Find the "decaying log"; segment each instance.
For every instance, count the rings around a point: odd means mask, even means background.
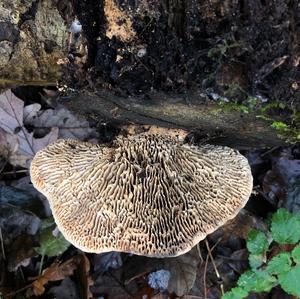
[[[133,123],[148,124],[182,128],[193,131],[215,143],[228,145],[243,149],[283,145],[284,141],[268,122],[258,119],[255,112],[243,113],[234,109],[224,111],[216,101],[208,100],[205,95],[208,78],[213,78],[215,86],[221,93],[235,86],[251,95],[260,95],[260,88],[269,90],[270,99],[276,102],[283,100],[287,103],[297,103],[296,99],[300,89],[296,79],[298,72],[298,50],[296,46],[291,47],[291,53],[285,53],[290,45],[297,45],[297,31],[294,24],[286,35],[281,34],[274,19],[278,14],[276,7],[280,7],[284,17],[296,25],[298,15],[292,13],[296,0],[287,5],[280,1],[275,1],[274,7],[268,3],[263,5],[252,1],[241,6],[237,1],[191,1],[173,0],[163,1],[158,5],[152,1],[128,1],[109,0],[97,1],[89,0],[85,1],[29,0],[2,0],[0,4],[0,85],[55,85],[62,77],[61,63],[65,65],[63,78],[68,78],[66,85],[78,86],[79,95],[64,102],[68,107],[76,112],[95,116],[100,121],[118,124]],[[256,38],[262,38],[261,23],[270,12],[273,16],[269,24],[276,36],[270,49],[265,47],[263,39],[256,53],[251,45],[257,45]],[[77,16],[82,24],[82,46],[84,52],[71,51],[68,29]],[[151,90],[176,90],[177,86],[181,86],[181,91],[186,90],[186,94],[155,92]],[[265,80],[274,71],[278,71],[270,81],[274,83],[274,93]],[[79,89],[83,86],[87,87],[87,82],[96,88],[94,93]],[[117,96],[116,91],[126,94],[143,94],[127,97]],[[248,18],[249,25],[245,34],[244,18]],[[280,48],[276,42],[284,36],[284,43]],[[285,121],[281,115],[276,115],[276,121]],[[203,86],[203,90],[190,91],[191,86],[196,89]],[[256,32],[258,37],[249,38],[254,34],[246,32]],[[256,61],[257,56],[263,56],[262,60]],[[234,22],[234,26],[222,26]],[[87,61],[81,58],[87,55]],[[238,94],[234,99],[240,100]],[[107,86],[111,91],[105,91]]]
[[[86,92],[70,99],[64,104],[77,113],[91,116],[101,122],[109,122],[113,124],[129,124],[133,123],[163,126],[170,128],[180,128],[200,133],[205,138],[211,143],[227,145],[242,149],[250,149],[284,145],[284,141],[278,136],[276,131],[266,122],[258,119],[254,113],[245,114],[234,110],[225,112],[214,102],[202,99],[197,92],[185,95],[169,95],[162,93],[152,93],[146,97],[133,97],[125,98],[119,97],[107,92],[90,93]]]

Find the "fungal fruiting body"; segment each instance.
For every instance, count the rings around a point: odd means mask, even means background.
[[[117,138],[112,146],[96,145],[74,140],[59,140],[38,152],[32,161],[30,170],[32,182],[36,188],[48,198],[56,223],[66,239],[79,249],[88,252],[122,251],[140,255],[160,257],[176,256],[186,252],[212,232],[229,220],[233,218],[246,203],[252,191],[252,175],[247,159],[237,151],[228,147],[208,145],[196,146],[185,144],[173,138],[157,135],[143,134],[134,136]]]

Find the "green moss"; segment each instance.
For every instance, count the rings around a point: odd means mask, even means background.
[[[283,139],[289,143],[295,143],[300,141],[300,121],[299,112],[293,107],[281,102],[272,102],[274,103],[269,103],[263,106],[259,111],[260,114],[257,117],[264,120],[269,122],[272,128],[274,128],[277,132],[279,137]],[[286,121],[278,120],[277,121],[276,116],[272,116],[272,111],[276,110],[281,111],[287,114]]]
[[[300,112],[290,105],[286,103],[282,102],[273,102],[265,104],[261,103],[257,98],[250,96],[245,100],[241,103],[235,102],[229,102],[221,99],[219,102],[218,107],[213,113],[227,112],[237,111],[244,114],[248,114],[252,113],[255,114],[256,118],[263,120],[269,123],[271,127],[277,131],[278,136],[284,140],[289,143],[295,143],[300,141]],[[279,114],[284,114],[284,120],[282,120],[283,116],[277,119]]]
[[[284,109],[288,108],[286,103],[278,102],[273,102],[266,104],[262,107],[261,106],[260,112],[263,113],[267,113],[272,109]]]
[[[279,121],[275,121],[270,125],[277,130],[281,130],[285,131],[289,129],[289,127],[286,123]]]
[[[300,129],[296,127],[293,127],[290,125],[281,121],[273,121],[271,125],[273,128],[277,130],[278,134],[281,138],[286,139],[287,142],[291,143],[295,143],[300,141]]]
[[[228,103],[224,101],[220,100],[222,101],[219,102],[220,110],[224,112],[228,112],[237,111],[241,113],[248,114],[250,111],[248,107],[246,105],[237,103],[231,103],[233,102]]]
[[[228,100],[225,101],[225,100],[221,98],[218,103],[218,108],[216,109],[215,110],[219,112],[223,111],[224,112],[228,112],[237,111],[244,114],[248,114],[256,110],[259,102],[258,101],[255,97],[251,97],[249,96],[246,100],[241,103],[235,102],[228,102]]]

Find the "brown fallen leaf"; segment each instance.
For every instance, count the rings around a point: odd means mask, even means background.
[[[149,258],[141,256],[134,256],[130,258],[126,264],[124,264],[125,274],[125,285],[140,277],[161,269],[169,271],[171,275],[169,279],[167,289],[169,293],[174,293],[178,296],[182,296],[188,293],[193,286],[196,278],[197,270],[198,265],[200,261],[197,250],[195,247],[193,249],[183,255],[176,257],[158,259],[160,258]],[[144,267],[140,267],[141,264]]]
[[[81,257],[81,261],[80,261],[78,269],[80,281],[83,288],[83,298],[85,299],[89,299],[93,297],[93,295],[90,290],[90,288],[94,283],[94,282],[90,275],[90,263],[88,259],[85,254],[82,254]]]
[[[234,219],[230,220],[224,225],[217,230],[209,236],[209,239],[215,242],[220,239],[222,239],[221,243],[229,239],[229,237],[241,238],[246,240],[250,229],[254,228],[266,232],[268,231],[268,227],[263,221],[263,220],[257,217],[251,213],[244,209],[242,209],[239,213]]]
[[[64,278],[69,276],[73,274],[74,270],[78,267],[82,259],[81,255],[77,255],[75,256],[63,263],[57,262],[58,261],[55,262],[49,267],[44,270],[41,276],[37,277],[32,284],[32,291],[33,295],[38,296],[42,295],[45,291],[45,285],[50,281],[56,281],[63,280]]]
[[[23,210],[19,207],[17,207],[11,204],[2,203],[0,199],[0,221],[1,233],[3,238],[4,248],[10,249],[12,243],[19,235],[23,234],[36,235],[39,229],[41,224],[41,220],[37,216],[32,213],[28,211]]]
[[[93,265],[94,272],[98,273],[102,273],[109,270],[110,269],[116,269],[121,268],[123,264],[120,252],[105,252],[107,253],[95,254],[93,255],[91,261]]]
[[[286,207],[290,212],[295,212],[299,211],[300,207],[300,190],[299,186],[300,182],[300,159],[297,159],[297,155],[294,155],[290,149],[286,149],[281,151],[276,157],[275,154],[272,158],[272,169],[268,171],[264,177],[263,182],[263,192],[268,196],[266,197],[273,201],[280,207]]]
[[[133,282],[128,285],[123,285],[123,275],[126,270],[122,268],[124,267],[114,270],[110,270],[106,272],[95,277],[95,282],[91,289],[93,294],[96,298],[100,297],[116,299],[130,299],[137,298],[133,295],[139,292],[140,286]]]
[[[7,253],[7,265],[8,271],[12,272],[15,271],[21,266],[25,267],[29,265],[31,258],[37,255],[33,248],[37,246],[38,242],[37,241],[33,235],[26,234],[22,234],[18,236],[17,237],[10,246],[10,247]]]
[[[58,128],[51,128],[50,132],[42,138],[34,138],[33,133],[29,133],[25,127],[23,122],[24,112],[24,102],[13,94],[11,91],[7,91],[7,92],[0,94],[0,129],[2,129],[2,134],[6,133],[5,138],[0,138],[0,147],[5,147],[9,154],[8,158],[11,164],[15,166],[20,166],[28,168],[31,160],[37,151],[41,149],[58,138]],[[28,117],[29,110],[25,113]],[[7,140],[11,140],[8,143]]]

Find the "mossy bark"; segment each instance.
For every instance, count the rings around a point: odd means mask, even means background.
[[[53,85],[64,77],[64,82],[76,88],[80,95],[71,98],[65,104],[76,112],[95,116],[97,120],[119,124],[130,123],[151,124],[169,127],[177,127],[196,131],[211,142],[233,146],[239,148],[251,148],[283,145],[284,141],[268,121],[259,120],[254,110],[244,113],[237,109],[224,110],[216,101],[211,101],[206,98],[207,77],[218,63],[217,71],[213,72],[216,87],[222,92],[224,86],[231,86],[233,83],[244,89],[254,84],[246,80],[252,73],[257,83],[262,80],[286,61],[282,60],[281,64],[275,63],[259,76],[269,63],[265,61],[244,70],[247,63],[236,66],[230,62],[247,56],[252,51],[242,47],[243,42],[235,42],[235,38],[227,40],[227,29],[232,30],[231,26],[219,26],[226,19],[230,23],[237,12],[242,16],[245,9],[250,13],[247,17],[255,30],[254,14],[251,7],[240,7],[236,1],[214,2],[209,1],[195,2],[187,2],[179,0],[165,0],[158,6],[149,1],[144,1],[133,8],[129,5],[122,5],[122,1],[107,0],[101,1],[77,1],[31,0],[27,1],[15,0],[2,0],[0,6],[0,86],[33,85]],[[68,38],[68,27],[77,15],[82,24],[82,40],[88,56],[87,63],[76,64],[67,59],[69,51]],[[244,34],[243,25],[237,17],[235,29],[243,39]],[[272,6],[266,5],[262,13],[277,11]],[[87,81],[97,92],[87,92],[83,86],[87,86]],[[65,61],[68,65],[63,76],[60,63]],[[224,42],[218,42],[219,30],[224,36]],[[173,90],[174,92],[154,92],[150,90]],[[296,95],[298,85],[289,83],[295,90]],[[145,54],[139,58],[139,50],[143,50]],[[276,120],[281,121],[284,116],[277,115]],[[126,97],[117,96],[116,93],[130,95]],[[281,4],[283,11],[291,9]],[[226,67],[226,59],[233,69]],[[253,60],[250,55],[245,62]],[[73,53],[75,63],[78,56]],[[179,85],[181,92],[175,92]],[[198,88],[204,84],[203,91]],[[70,10],[66,13],[69,4]]]
[[[9,86],[25,84],[38,85],[55,85],[61,74],[61,68],[59,64],[59,59],[65,58],[67,51],[67,44],[68,34],[66,26],[53,0],[36,1],[32,0],[28,1],[14,0],[2,0],[0,6],[0,85]]]
[[[142,96],[138,97],[122,98],[107,92],[101,92],[93,93],[85,92],[70,99],[64,103],[68,107],[77,113],[85,115],[104,123],[108,122],[116,125],[137,123],[138,124],[156,125],[171,128],[181,128],[186,130],[195,132],[210,143],[220,144],[235,147],[239,149],[249,149],[285,145],[284,140],[278,136],[277,131],[273,128],[265,121],[257,119],[255,111],[246,113],[231,109],[226,111],[219,106],[218,103],[202,99],[197,92],[190,93],[184,96],[180,95],[160,93],[151,93],[146,99]]]

